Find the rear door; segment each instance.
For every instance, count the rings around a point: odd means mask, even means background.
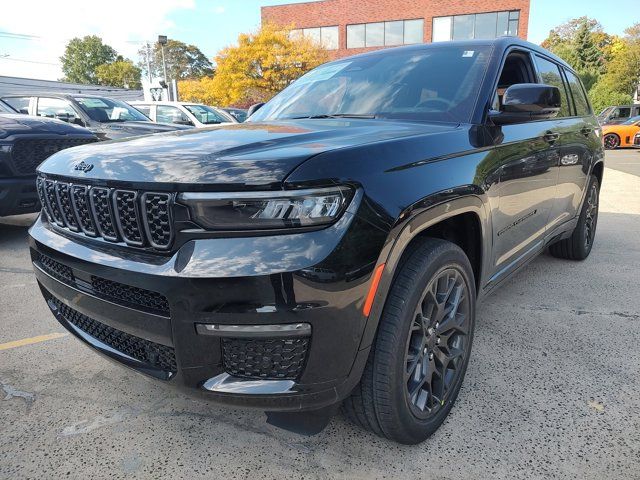
[[[600,151],[601,140],[597,133],[599,126],[593,115],[585,90],[578,76],[569,69],[561,67],[568,92],[572,101],[572,117],[562,120],[560,127],[562,131],[557,194],[552,216],[552,227],[560,226],[565,221],[572,219],[578,215],[593,159],[594,153]]]

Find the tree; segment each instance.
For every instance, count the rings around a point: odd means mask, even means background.
[[[74,38],[67,43],[64,54],[60,59],[62,63],[62,70],[64,74],[64,81],[76,83],[89,84],[93,84],[97,83],[96,68],[100,65],[113,62],[115,60],[117,53],[112,47],[103,43],[100,37],[93,35],[82,38]]]
[[[97,66],[95,72],[99,84],[123,88],[137,89],[141,89],[141,70],[133,64],[131,60],[118,56],[116,61]]]
[[[609,63],[607,69],[606,73],[601,80],[602,85],[613,91],[618,92],[622,94],[633,95],[637,88],[640,82],[640,22],[625,30],[625,35],[621,40],[621,44]]]
[[[218,53],[215,60],[217,66],[215,77],[203,79],[197,82],[181,82],[179,90],[182,98],[226,106],[230,105],[245,106],[258,102],[266,101],[309,70],[328,60],[327,51],[305,36],[290,38],[287,30],[273,25],[264,25],[260,30],[254,33],[238,35],[238,45],[225,48]]]
[[[169,39],[164,47],[164,55],[167,71],[168,80],[178,80],[198,78],[214,74],[213,66],[210,60],[194,45],[189,45],[177,40]],[[138,65],[145,76],[149,75],[148,64],[151,68],[151,76],[155,78],[163,78],[164,74],[162,58],[162,48],[160,44],[156,42],[149,50],[146,46],[139,50],[139,55],[141,59]]]
[[[549,35],[540,45],[567,61],[577,72],[587,74],[591,77],[603,73],[610,55],[610,48],[614,38],[603,31],[601,24],[596,20],[583,16],[564,23],[550,31]]]
[[[600,81],[589,91],[589,98],[593,108],[594,112],[599,113],[605,108],[612,105],[623,105],[632,103],[632,96],[626,93],[621,93],[611,89],[609,86]]]

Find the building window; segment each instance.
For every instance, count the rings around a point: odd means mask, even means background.
[[[367,47],[390,46],[408,44],[423,43],[424,19],[414,19],[412,20],[404,20],[347,25],[347,48],[362,48]]]
[[[433,17],[432,42],[455,40],[478,39],[491,39],[502,36],[517,36],[518,32],[519,15],[519,11],[508,11],[441,17]]]
[[[324,48],[328,50],[335,50],[339,48],[339,26],[328,26],[326,27],[321,27],[298,29],[291,30],[289,34],[290,38],[294,38],[304,36],[319,44]]]

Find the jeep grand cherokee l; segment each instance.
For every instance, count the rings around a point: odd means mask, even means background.
[[[325,64],[301,77],[252,115],[247,123],[88,146],[56,154],[40,167],[38,185],[45,209],[30,231],[31,254],[43,295],[58,321],[85,343],[114,360],[164,382],[227,404],[257,407],[272,413],[322,410],[341,403],[355,423],[400,443],[420,443],[443,422],[458,395],[471,353],[477,299],[498,286],[548,246],[556,257],[579,260],[587,258],[594,242],[604,158],[599,127],[577,75],[566,63],[537,46],[510,37],[491,41],[450,42],[376,51]]]
[[[96,137],[86,129],[55,120],[30,117],[19,114],[0,100],[0,217],[38,212],[41,208],[35,185],[36,167],[50,155],[63,149],[97,141]]]

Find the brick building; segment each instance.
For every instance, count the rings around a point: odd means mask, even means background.
[[[515,35],[526,40],[528,24],[530,0],[332,0],[261,7],[262,22],[293,27],[292,35],[302,34],[312,37],[324,45],[330,52],[334,59],[384,47],[427,42],[477,38],[493,38],[504,35]]]

